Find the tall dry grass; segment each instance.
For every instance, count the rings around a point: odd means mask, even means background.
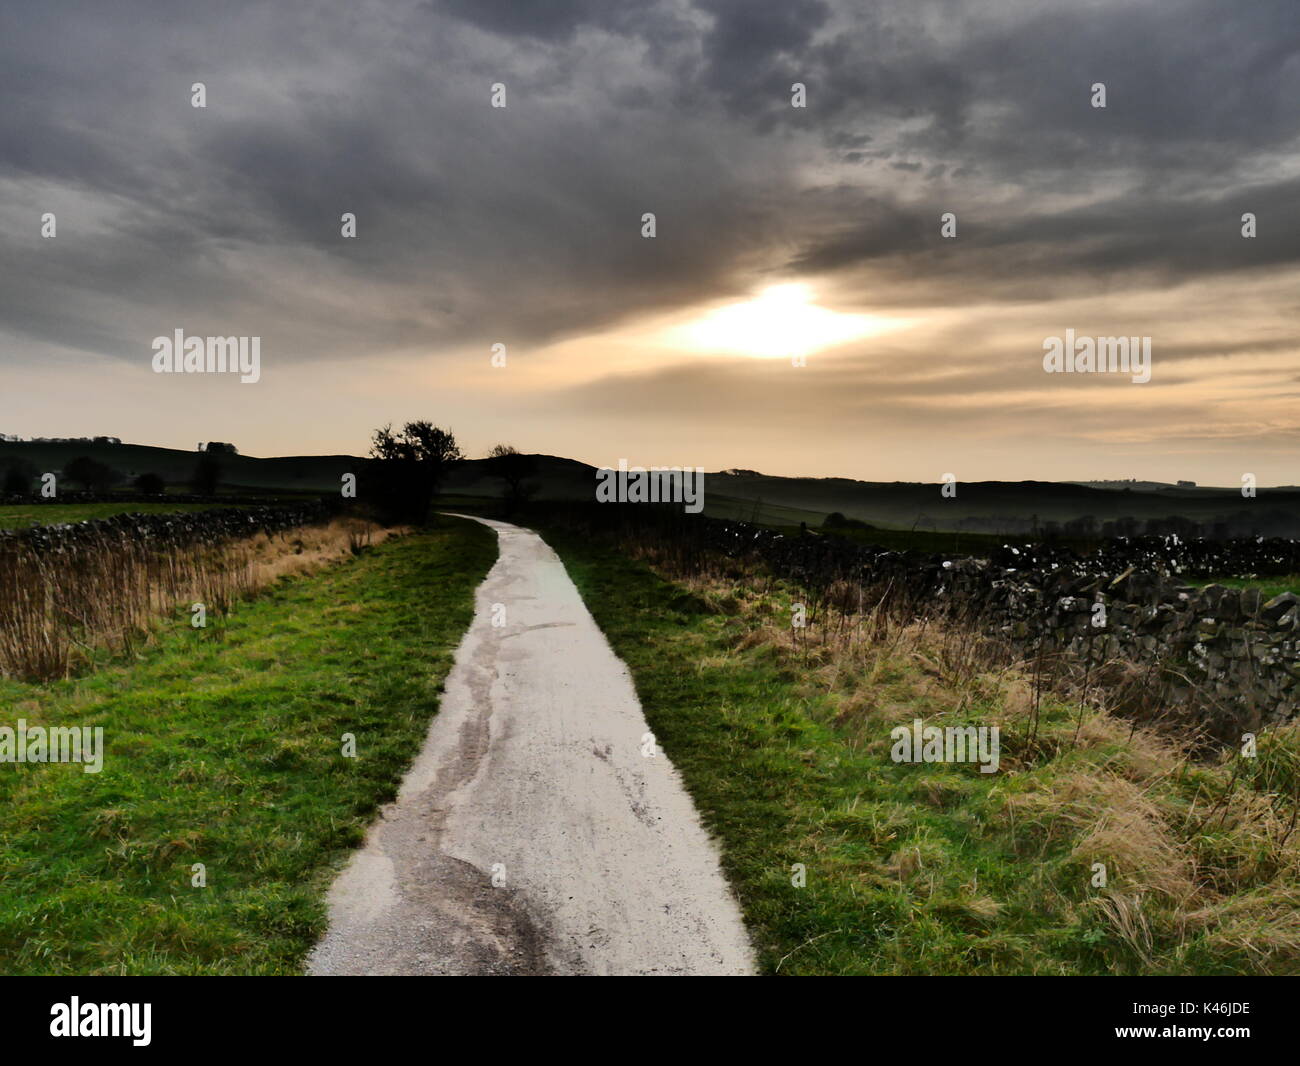
[[[1001,730],[1001,785],[980,816],[1039,880],[1045,908],[1065,917],[1090,909],[1112,928],[1142,972],[1211,972],[1224,958],[1245,956],[1260,973],[1298,972],[1300,956],[1300,722],[1259,734],[1253,757],[1237,746],[1210,743],[1203,729],[1161,707],[1159,679],[1148,669],[1124,662],[1084,665],[1063,654],[1025,655],[984,633],[978,619],[845,581],[822,589],[802,588],[726,557],[680,567],[674,554],[648,540],[624,543],[624,548],[688,591],[712,612],[725,616],[737,659],[758,649],[779,656],[809,696],[807,707],[827,707],[827,722],[851,751],[877,751],[887,761],[889,729],[920,717],[929,725],[995,724]],[[900,850],[882,874],[904,880],[917,859]],[[1105,864],[1110,881],[1079,900],[1079,885],[1089,882],[1094,862]],[[796,601],[808,612],[804,628],[790,625]],[[938,785],[934,804],[945,802]]]
[[[209,544],[191,543],[160,547],[117,535],[44,553],[24,544],[8,545],[0,557],[0,675],[27,680],[49,680],[68,676],[98,654],[128,651],[147,636],[156,619],[179,606],[202,602],[209,617],[226,615],[244,598],[286,576],[311,572],[380,542],[398,530],[383,529],[361,519],[346,516],[323,524]]]
[[[995,816],[1026,862],[1037,866],[1064,846],[1074,859],[1069,878],[1086,878],[1093,863],[1105,863],[1111,880],[1085,904],[1096,909],[1146,968],[1176,968],[1230,953],[1248,953],[1260,972],[1289,972],[1300,963],[1300,722],[1260,735],[1257,755],[1245,758],[1238,748],[1207,747],[1201,733],[1151,707],[1143,723],[1132,715],[1151,687],[1136,668],[1110,663],[1112,676],[1058,658],[1050,662],[1018,659],[1011,649],[950,618],[917,618],[865,602],[862,612],[823,612],[801,630],[789,626],[789,590],[745,591],[731,579],[699,577],[690,582],[695,594],[744,620],[735,639],[737,650],[768,646],[797,668],[810,694],[829,696],[836,709],[831,724],[853,748],[884,746],[888,730],[920,716],[928,724],[997,724],[1002,734],[1001,774],[1019,782],[1007,789]]]

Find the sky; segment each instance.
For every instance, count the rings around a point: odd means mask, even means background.
[[[600,464],[680,465],[894,481],[1132,478],[1234,485],[1249,471],[1264,485],[1300,483],[1300,5],[1294,0],[1032,0],[852,2],[845,0],[334,0],[208,3],[8,1],[0,16],[0,432],[32,436],[106,435],[177,448],[219,438],[253,455],[365,452],[374,427],[423,417],[453,430],[470,456],[500,443]],[[261,376],[155,373],[153,339],[185,335],[260,337]],[[1122,373],[1048,373],[1044,343],[1073,336],[1150,338],[1150,381]]]

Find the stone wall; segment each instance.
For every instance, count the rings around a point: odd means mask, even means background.
[[[1204,583],[1205,579],[1300,574],[1300,542],[1278,538],[1247,538],[1226,541],[1186,540],[1176,536],[1111,540],[1087,556],[1051,544],[1005,545],[984,558],[892,551],[831,535],[789,535],[747,523],[689,516],[643,505],[575,506],[562,518],[577,527],[632,542],[650,537],[672,554],[674,569],[687,573],[708,567],[719,555],[757,564],[807,590],[813,599],[840,603],[847,609],[886,599],[905,612],[947,614],[1008,642],[1025,659],[1042,651],[1065,654],[1083,664],[1128,663],[1142,670],[1155,688],[1148,702],[1197,722],[1223,741],[1300,716],[1300,604],[1291,592],[1265,600],[1258,591]]]
[[[1190,585],[1181,577],[1130,567],[1118,574],[1088,572],[1086,565],[1006,568],[987,560],[965,559],[940,564],[949,576],[935,591],[1026,655],[1042,648],[1067,652],[1081,662],[1096,665],[1118,661],[1154,668],[1164,699],[1175,709],[1202,717],[1211,731],[1224,736],[1289,721],[1300,714],[1300,601],[1290,591],[1266,600],[1258,589]],[[922,595],[931,581],[918,570],[915,591]]]

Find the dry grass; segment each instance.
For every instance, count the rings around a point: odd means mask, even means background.
[[[313,572],[378,543],[401,530],[386,530],[355,518],[338,518],[326,524],[210,544],[191,544],[156,548],[131,540],[103,540],[48,555],[20,546],[0,558],[0,675],[27,680],[48,680],[71,675],[99,654],[129,651],[159,617],[182,605],[203,604],[210,619],[228,613],[238,601],[286,576]]]
[[[1211,971],[1222,958],[1246,959],[1259,972],[1295,972],[1300,962],[1300,836],[1295,832],[1300,796],[1300,722],[1259,737],[1259,757],[1243,759],[1236,750],[1206,750],[1203,737],[1146,713],[1139,721],[1128,714],[1133,687],[1104,683],[1125,675],[1125,664],[1114,664],[1108,676],[1081,672],[1066,663],[1018,662],[1006,647],[981,635],[977,627],[886,608],[844,588],[823,599],[803,630],[791,627],[792,606],[807,595],[780,582],[757,579],[744,588],[732,573],[665,574],[727,622],[736,654],[767,650],[788,667],[811,707],[830,706],[829,723],[853,752],[885,750],[889,728],[921,716],[929,724],[997,724],[1003,733],[1001,774],[987,801],[992,831],[1005,834],[1021,861],[1043,873],[1044,907],[1103,921],[1141,971]],[[940,876],[944,850],[916,839],[891,854],[879,872],[884,879],[910,884]],[[972,894],[973,913],[994,914],[1001,904],[990,896]],[[940,809],[949,800],[941,784],[917,794]],[[1091,884],[1098,863],[1104,864],[1107,880],[1080,895],[1079,884]],[[651,546],[638,554],[662,566]]]

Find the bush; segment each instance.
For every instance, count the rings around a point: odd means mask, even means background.
[[[201,454],[196,464],[191,481],[191,485],[196,495],[209,496],[215,495],[223,475],[223,469],[222,465],[214,453],[206,452]]]
[[[25,462],[14,462],[5,469],[0,486],[0,491],[7,495],[20,495],[30,492],[32,480],[36,475],[35,469]]]
[[[104,492],[121,479],[120,475],[110,467],[88,456],[82,456],[69,461],[63,469],[62,476],[65,480],[82,486],[87,491]]]

